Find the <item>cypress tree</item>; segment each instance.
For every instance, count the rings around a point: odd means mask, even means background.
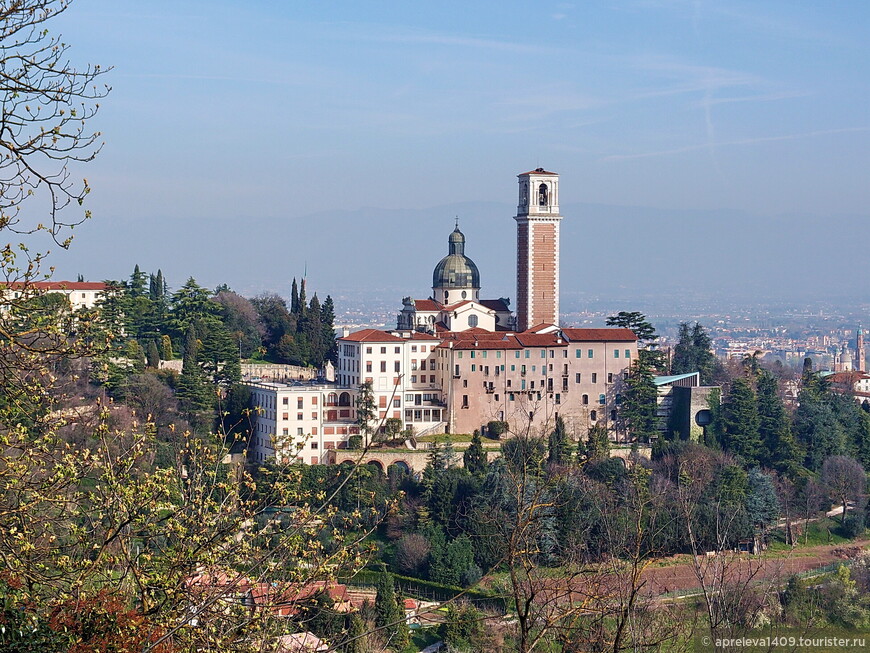
[[[723,446],[725,450],[742,457],[748,465],[757,464],[759,456],[762,452],[762,443],[759,429],[760,425],[757,402],[754,391],[748,381],[742,378],[737,378],[732,382],[730,390],[722,406]]]
[[[173,352],[171,338],[167,335],[162,335],[160,339],[160,357],[164,360],[171,360],[173,357]]]
[[[471,475],[482,475],[486,473],[488,455],[482,446],[482,442],[479,430],[474,430],[470,446],[463,452],[463,459],[464,467]]]
[[[155,369],[159,367],[159,363],[160,359],[158,348],[154,340],[149,340],[148,345],[146,352],[146,356],[147,366]]]
[[[399,605],[395,591],[393,575],[385,571],[378,578],[375,604],[376,624],[386,635],[389,647],[395,650],[401,650],[407,646],[409,640],[408,631],[405,621],[404,607]]]
[[[297,283],[295,276],[292,281],[290,315],[298,316],[299,310],[299,295]]]
[[[333,362],[337,362],[337,342],[336,342],[334,321],[335,319],[334,304],[330,295],[328,294],[322,306],[321,315],[321,325],[325,346],[325,360],[329,360]]]
[[[369,653],[370,649],[366,636],[367,630],[364,622],[357,611],[349,614],[347,641],[343,649],[344,653]]]
[[[563,465],[567,463],[569,459],[568,442],[568,437],[564,421],[561,415],[557,417],[555,427],[549,437],[548,448],[548,463],[552,465]]]
[[[305,313],[307,307],[306,288],[306,280],[303,278],[301,281],[298,299],[297,308],[297,315],[301,318]]]

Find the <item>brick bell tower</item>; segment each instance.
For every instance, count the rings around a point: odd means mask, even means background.
[[[514,219],[517,223],[517,327],[520,332],[540,323],[559,324],[559,225],[562,217],[559,213],[559,174],[538,169],[518,175],[519,185],[519,198],[517,214]]]

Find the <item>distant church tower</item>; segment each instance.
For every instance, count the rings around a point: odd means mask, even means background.
[[[517,223],[517,329],[522,331],[540,323],[559,324],[559,224],[563,217],[559,213],[558,190],[559,174],[538,169],[518,175],[519,183],[519,199],[516,219]]]
[[[866,365],[864,338],[863,329],[859,326],[857,331],[856,350],[856,360],[854,366],[857,371],[863,372]]]

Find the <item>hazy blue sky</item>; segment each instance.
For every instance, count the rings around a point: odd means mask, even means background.
[[[84,171],[94,189],[89,202],[96,218],[81,237],[98,238],[111,250],[111,235],[94,231],[118,220],[283,218],[290,225],[310,214],[370,207],[418,209],[461,202],[515,202],[517,173],[541,165],[562,174],[562,202],[686,210],[738,210],[766,217],[796,213],[808,216],[867,215],[870,204],[870,51],[870,2],[843,2],[709,0],[420,2],[280,2],[75,0],[69,11],[52,25],[72,44],[71,58],[114,66],[99,122],[107,143],[101,157]],[[386,240],[373,223],[371,241],[360,243],[372,253],[415,242],[414,225]],[[444,246],[439,242],[419,253],[434,265]],[[340,238],[343,224],[323,224]],[[101,276],[121,276],[113,267]],[[514,229],[508,214],[502,226]]]

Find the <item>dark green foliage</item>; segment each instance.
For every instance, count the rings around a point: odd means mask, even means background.
[[[748,473],[748,494],[745,504],[747,512],[755,525],[764,528],[774,524],[779,516],[780,507],[773,481],[770,476],[755,467]]]
[[[346,642],[341,650],[345,653],[369,653],[370,649],[367,639],[367,629],[365,623],[357,612],[352,612],[348,615],[347,622],[347,635]]]
[[[240,384],[233,384],[229,388],[220,404],[220,416],[221,432],[226,436],[235,438],[237,436],[245,441],[253,429],[254,419],[251,410],[251,391],[248,386]]]
[[[762,444],[759,430],[760,422],[757,403],[754,391],[748,381],[742,378],[736,378],[732,382],[730,390],[722,406],[722,430],[723,438],[722,445],[724,450],[739,456],[749,465],[757,464],[762,453]]]
[[[501,447],[502,455],[508,466],[515,472],[536,475],[541,473],[544,457],[546,453],[546,448],[541,438],[530,436],[515,436],[502,443]]]
[[[679,329],[678,343],[675,347],[671,364],[671,374],[679,374],[699,372],[702,385],[708,385],[712,383],[716,368],[716,358],[712,351],[712,341],[704,328],[697,321],[691,328],[688,323],[681,323]]]
[[[198,359],[199,344],[194,326],[190,325],[185,336],[183,364],[177,387],[177,395],[185,412],[189,415],[194,422],[203,422],[206,418],[206,414],[213,410],[215,397],[209,385],[205,380]]]
[[[608,317],[606,321],[606,326],[619,327],[631,329],[640,341],[652,342],[658,339],[655,329],[642,313],[636,311],[630,312],[620,311],[617,315]]]
[[[759,459],[767,466],[792,476],[797,473],[801,456],[791,430],[790,421],[778,392],[777,379],[770,373],[764,370],[757,378],[757,399],[759,419],[759,433],[764,449]]]
[[[479,431],[475,430],[472,436],[471,444],[463,454],[463,461],[465,469],[471,474],[476,476],[480,476],[486,473],[488,453],[483,449],[481,437]]]
[[[509,426],[507,422],[501,421],[489,421],[486,428],[488,436],[498,439],[498,438],[509,430]]]
[[[157,345],[153,339],[148,341],[146,352],[146,361],[147,367],[156,368],[159,366],[160,357]]]
[[[171,315],[168,321],[169,334],[175,339],[182,339],[187,332],[189,327],[210,317],[216,317],[218,312],[218,306],[210,300],[210,292],[197,284],[194,278],[190,277],[180,289],[172,295],[170,302],[171,306]]]
[[[548,463],[551,465],[564,465],[568,463],[570,458],[568,433],[567,433],[563,418],[557,416],[555,427],[549,437],[548,446]]]
[[[262,295],[251,301],[258,313],[263,332],[263,343],[270,357],[280,362],[301,365],[321,365],[327,360],[336,360],[337,352],[334,331],[334,305],[330,297],[321,305],[316,293],[308,305],[305,293],[305,281],[303,280],[298,295],[294,292],[289,312],[284,300],[276,295]]]
[[[398,602],[395,591],[394,580],[391,574],[385,572],[379,575],[375,605],[376,624],[388,641],[389,648],[400,651],[407,645],[409,640],[408,629],[405,622],[404,608]]]
[[[620,409],[620,414],[630,435],[639,442],[649,442],[657,436],[659,419],[657,412],[657,404],[658,392],[654,380],[655,376],[654,371],[648,360],[642,357],[633,362],[630,368],[628,377],[626,381]]]
[[[595,461],[605,459],[609,456],[610,446],[610,441],[607,429],[603,424],[598,423],[588,429],[585,445],[586,460],[591,461]]]
[[[376,428],[374,421],[377,414],[371,382],[365,382],[360,385],[357,400],[357,418],[356,422],[359,427],[361,433],[364,437],[364,443],[368,444],[371,434]]]
[[[445,621],[441,628],[442,639],[451,651],[483,651],[485,644],[485,634],[484,621],[485,615],[471,604],[464,602],[449,604]]]

